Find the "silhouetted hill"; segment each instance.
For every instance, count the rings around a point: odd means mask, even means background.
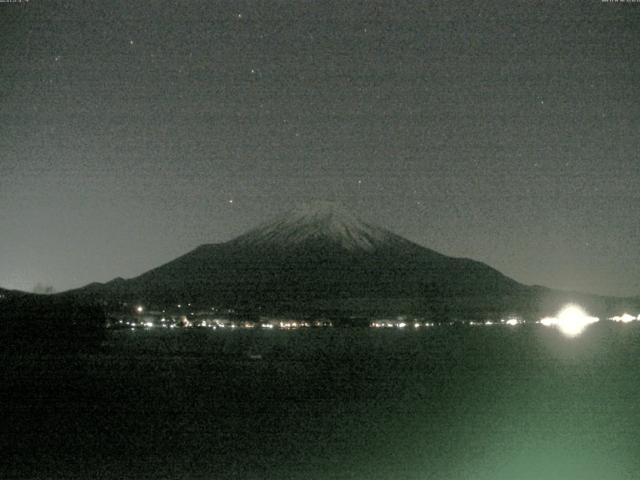
[[[76,351],[97,348],[104,337],[106,317],[102,306],[93,304],[86,298],[70,298],[59,295],[41,295],[0,289],[0,348],[5,351],[25,352],[30,351],[49,351],[53,350]]]
[[[15,290],[11,290],[0,288],[0,302],[4,300],[10,300],[21,297],[29,296],[31,294],[21,291]]]

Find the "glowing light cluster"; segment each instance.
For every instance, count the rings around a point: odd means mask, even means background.
[[[640,321],[640,314],[636,317],[627,313],[624,313],[624,314],[620,316],[615,316],[608,319],[615,322],[625,323],[629,323],[633,321]]]
[[[416,319],[412,323],[402,320],[377,320],[370,323],[370,328],[396,328],[403,329],[408,327],[412,325],[416,329],[423,327],[431,327],[436,325],[432,322],[421,322]]]
[[[556,317],[547,317],[540,320],[540,323],[545,326],[554,327],[558,328],[564,335],[571,337],[579,335],[591,324],[598,322],[600,318],[588,316],[583,309],[575,305],[568,305],[561,310]]]
[[[289,329],[306,328],[310,327],[310,323],[303,321],[288,320],[286,321],[280,321],[278,325],[280,329]]]

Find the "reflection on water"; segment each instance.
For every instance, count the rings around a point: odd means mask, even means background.
[[[638,448],[640,381],[636,369],[640,351],[640,325],[600,322],[569,338],[558,329],[532,324],[463,328],[457,325],[426,328],[343,328],[282,330],[257,328],[113,330],[108,347],[92,355],[6,356],[0,374],[0,410],[8,421],[0,438],[0,478],[101,478],[105,480],[164,478],[343,480],[618,480],[635,479],[640,469]],[[579,311],[569,310],[556,316],[570,323]]]

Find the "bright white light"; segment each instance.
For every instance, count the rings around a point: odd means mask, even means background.
[[[582,333],[588,325],[599,321],[598,317],[592,317],[586,314],[583,309],[575,305],[568,305],[560,311],[556,317],[550,317],[544,318],[539,322],[546,326],[556,326],[565,336],[574,337]]]
[[[516,319],[510,319],[505,322],[505,323],[510,326],[514,326],[519,324],[519,321]]]
[[[625,313],[621,316],[615,316],[610,318],[610,320],[617,322],[628,323],[637,319],[633,316],[627,313]]]
[[[406,327],[406,323],[402,322],[397,324],[398,328],[404,328]]]
[[[587,326],[598,321],[598,318],[589,316],[579,307],[571,304],[563,309],[558,316],[560,330],[566,335],[573,336],[580,334]]]
[[[142,313],[144,311],[144,307],[140,306],[138,306],[137,305],[136,310],[138,313]]]
[[[543,325],[548,327],[551,326],[555,325],[557,323],[557,319],[552,317],[546,317],[542,319],[541,318],[540,323]]]

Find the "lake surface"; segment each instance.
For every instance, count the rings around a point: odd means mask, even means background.
[[[575,338],[567,338],[554,329],[536,325],[480,327],[442,326],[417,330],[379,329],[308,329],[292,331],[223,331],[197,330],[113,331],[103,353],[59,356],[4,356],[0,388],[3,431],[0,441],[0,478],[308,479],[471,479],[475,480],[592,479],[635,479],[640,477],[640,325],[599,322]]]

